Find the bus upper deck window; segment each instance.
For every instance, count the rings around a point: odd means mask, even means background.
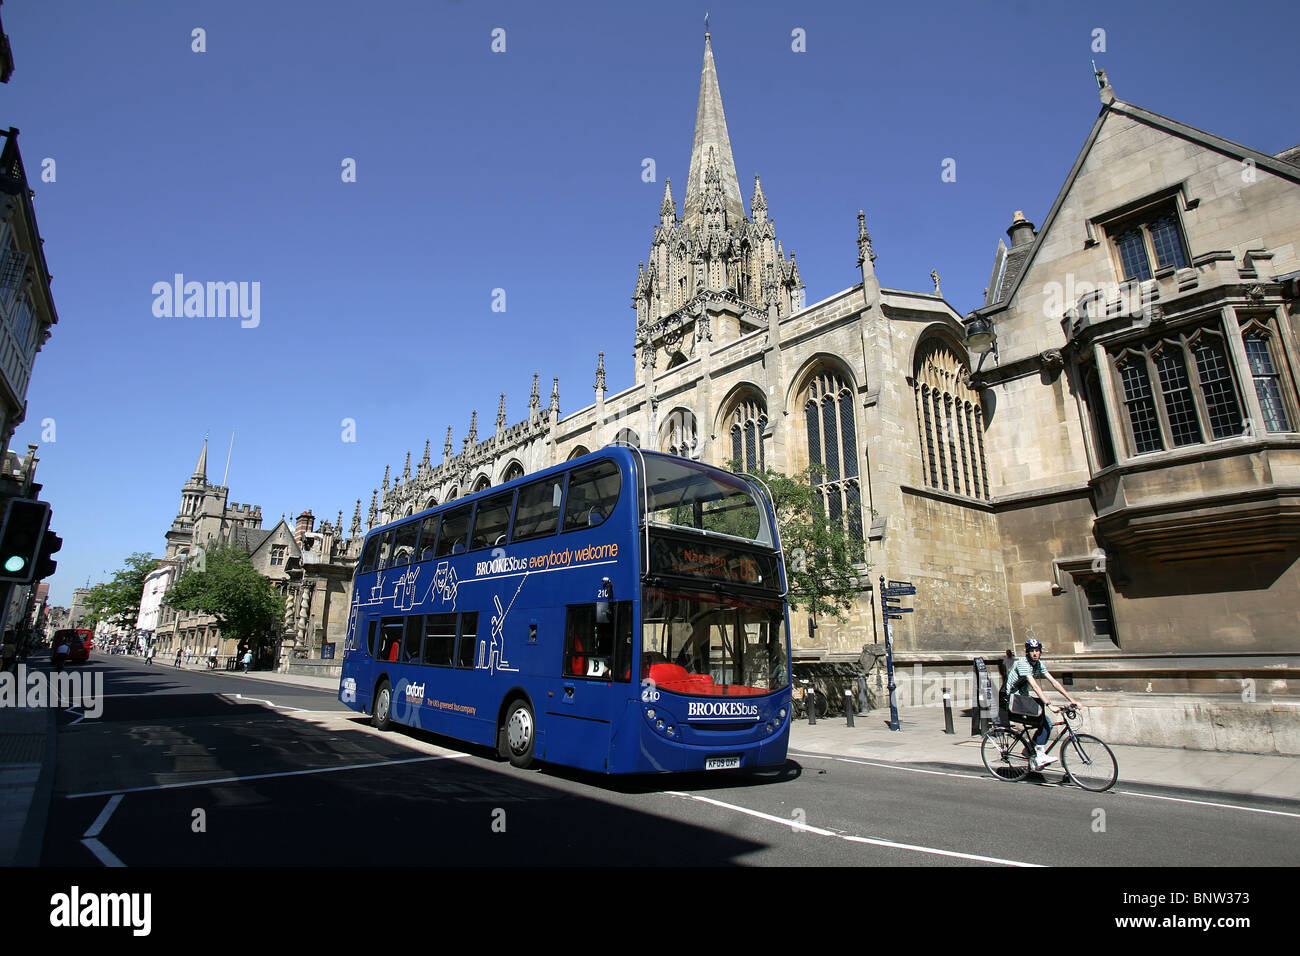
[[[520,489],[511,541],[522,541],[554,534],[558,527],[563,490],[563,476],[559,478],[548,478]]]
[[[620,494],[622,474],[614,461],[602,461],[574,471],[569,478],[568,499],[565,505],[563,528],[567,531],[599,525],[612,513]]]
[[[444,514],[436,548],[436,556],[440,557],[464,552],[468,533],[472,505],[466,505]]]
[[[417,561],[425,561],[435,557],[435,547],[440,515],[431,515],[423,519]]]

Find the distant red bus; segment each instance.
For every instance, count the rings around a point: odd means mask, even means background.
[[[91,630],[86,628],[64,629],[55,632],[53,640],[52,651],[57,649],[61,644],[66,642],[69,648],[68,661],[73,662],[87,662],[89,657],[93,642],[93,635]]]

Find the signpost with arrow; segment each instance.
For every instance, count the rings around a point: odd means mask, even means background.
[[[892,620],[901,620],[903,614],[913,612],[914,608],[904,608],[900,606],[901,597],[915,595],[916,591],[915,587],[911,582],[890,580],[887,586],[883,574],[880,579],[881,606],[885,625],[887,674],[890,705],[890,720],[888,726],[893,731],[900,730],[896,700],[896,688],[892,658],[893,630]]]

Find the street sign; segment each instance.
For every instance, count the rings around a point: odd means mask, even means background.
[[[897,612],[901,609],[892,609],[894,610],[887,611],[884,615],[886,619],[897,619],[901,620],[901,614]]]
[[[883,598],[883,603],[892,607],[898,606],[901,601],[901,597],[895,597],[891,596],[886,593]]]
[[[907,608],[890,605],[886,605],[884,609],[890,616],[894,616],[914,612],[915,608]]]
[[[889,580],[886,585],[891,588],[900,587],[914,587],[911,581],[899,581]]]
[[[917,590],[913,587],[887,587],[880,592],[885,596],[899,596],[914,595]]]

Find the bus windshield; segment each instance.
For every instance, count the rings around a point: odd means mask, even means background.
[[[642,661],[643,678],[651,679],[659,689],[692,695],[737,696],[768,694],[783,688],[788,684],[783,606],[781,601],[707,592],[652,588],[645,590],[643,602]]]
[[[647,492],[646,515],[652,525],[683,527],[755,541],[769,547],[773,546],[773,537],[765,519],[765,512],[755,497],[753,489],[745,479],[718,469],[688,461],[646,454],[645,463]]]

